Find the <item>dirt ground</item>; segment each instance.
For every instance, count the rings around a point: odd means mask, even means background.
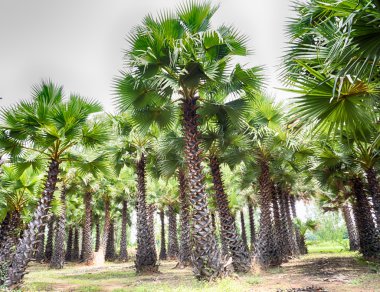
[[[212,283],[202,283],[194,280],[190,267],[182,270],[172,268],[177,264],[173,261],[160,262],[160,273],[151,275],[136,276],[134,271],[132,262],[123,264],[108,263],[101,267],[91,267],[69,264],[62,270],[50,270],[46,265],[34,264],[29,268],[30,273],[26,277],[22,291],[156,291],[280,291],[375,291],[380,291],[380,266],[375,264],[366,262],[353,253],[335,253],[331,254],[316,254],[304,256],[298,259],[294,259],[278,268],[270,269],[266,271],[254,271],[250,274],[238,275]]]

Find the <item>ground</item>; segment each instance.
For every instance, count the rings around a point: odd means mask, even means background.
[[[200,283],[193,278],[191,269],[172,269],[177,262],[171,261],[160,262],[160,274],[136,276],[133,267],[133,262],[125,263],[109,263],[101,267],[91,267],[75,264],[69,264],[62,270],[51,270],[46,265],[32,264],[26,277],[22,291],[156,291],[245,291],[353,291],[380,291],[380,265],[364,261],[358,254],[350,252],[319,252],[314,253],[292,260],[278,268],[274,268],[267,271],[255,271],[247,275],[239,275],[213,283]],[[296,288],[305,288],[314,287],[310,290],[290,290]]]

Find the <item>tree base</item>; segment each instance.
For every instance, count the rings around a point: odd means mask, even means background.
[[[158,265],[153,265],[155,266],[142,266],[138,268],[136,266],[136,274],[139,275],[145,275],[156,274],[160,274],[159,269],[158,271],[159,267]]]

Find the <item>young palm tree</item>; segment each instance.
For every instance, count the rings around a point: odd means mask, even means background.
[[[197,278],[209,280],[224,273],[211,223],[210,214],[207,204],[207,197],[204,186],[198,137],[199,133],[197,109],[199,103],[202,90],[210,90],[223,86],[228,94],[234,91],[244,90],[246,83],[258,85],[257,68],[245,70],[237,66],[229,73],[229,65],[233,56],[248,54],[245,37],[239,35],[232,27],[223,26],[211,30],[211,19],[218,9],[209,2],[200,3],[191,1],[177,8],[176,13],[167,12],[162,14],[156,19],[150,16],[146,17],[141,25],[137,26],[129,39],[130,47],[127,51],[126,58],[131,71],[117,81],[117,90],[119,95],[123,97],[118,104],[121,109],[125,110],[132,106],[136,108],[148,105],[155,105],[164,99],[169,100],[174,97],[173,93],[178,95],[181,106],[185,147],[185,155],[188,168],[189,180],[190,201],[193,206],[192,219],[192,235],[194,246],[194,272]]]
[[[97,123],[87,123],[90,115],[101,110],[100,104],[72,95],[67,101],[63,101],[62,88],[50,83],[43,82],[40,86],[34,87],[33,101],[24,101],[9,110],[3,111],[2,118],[3,122],[2,130],[6,132],[8,140],[14,143],[14,147],[10,154],[18,154],[14,151],[19,151],[19,156],[25,153],[37,153],[49,163],[44,191],[34,214],[33,219],[25,230],[22,238],[17,245],[17,249],[8,273],[8,277],[5,285],[10,287],[19,283],[23,277],[27,266],[32,256],[37,239],[40,226],[46,224],[46,217],[59,175],[59,165],[66,159],[66,155],[69,149],[77,145],[82,145],[92,147],[97,144],[104,143],[106,137],[104,127]]]
[[[298,218],[296,218],[295,221],[295,225],[297,226],[300,233],[300,253],[303,254],[303,255],[308,253],[308,251],[305,240],[305,235],[307,231],[313,231],[317,230],[318,226],[318,224],[315,220],[309,219],[308,219],[304,222],[303,222]]]

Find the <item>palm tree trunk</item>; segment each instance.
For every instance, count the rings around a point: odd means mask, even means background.
[[[360,251],[366,259],[380,259],[380,237],[376,229],[371,213],[371,208],[369,204],[368,199],[364,192],[362,180],[358,177],[356,177],[351,180],[351,182],[353,189],[353,193],[355,198],[354,209],[355,220],[358,231],[359,237]]]
[[[45,233],[46,225],[42,225],[40,228],[39,232],[37,248],[36,257],[36,261],[40,263],[41,263],[44,261],[45,257]]]
[[[266,158],[262,157],[259,162],[260,162],[261,172],[259,178],[259,185],[260,191],[259,202],[261,211],[259,225],[260,223],[260,229],[257,244],[257,251],[256,249],[257,260],[261,267],[266,268],[272,266],[276,266],[278,262],[276,250],[274,244],[273,225],[271,215],[271,196],[272,188],[270,179],[269,166]]]
[[[87,191],[84,196],[85,214],[85,220],[83,228],[82,237],[82,259],[86,265],[92,265],[94,260],[94,253],[92,245],[92,192],[88,191]]]
[[[191,265],[191,253],[190,230],[190,207],[188,191],[188,184],[186,176],[184,170],[180,169],[178,172],[179,187],[180,195],[180,222],[181,226],[180,231],[180,237],[179,258],[179,262],[178,267],[185,267]]]
[[[79,229],[78,227],[74,227],[74,239],[73,246],[72,261],[78,261],[80,256],[79,249]]]
[[[283,241],[281,235],[281,221],[280,216],[278,195],[277,191],[276,186],[273,182],[272,184],[272,200],[273,222],[273,228],[274,242],[277,255],[279,263],[277,264],[281,264],[283,260],[283,259],[287,258],[284,252],[284,248]]]
[[[351,214],[351,209],[348,204],[346,204],[342,206],[343,219],[344,218],[346,224],[349,240],[350,251],[354,251],[359,250],[359,240],[358,235],[354,221]]]
[[[95,225],[95,233],[96,231],[95,238],[95,252],[98,252],[99,251],[100,241],[101,234],[100,231],[100,226],[99,219],[97,219],[97,223]]]
[[[128,208],[127,201],[125,200],[123,200],[122,217],[121,233],[120,248],[120,253],[119,260],[123,262],[125,262],[128,260],[127,241],[127,219],[128,213],[127,206]]]
[[[48,223],[48,230],[46,243],[45,252],[45,258],[47,262],[50,262],[53,252],[53,243],[55,227],[55,221],[56,219],[54,214],[52,214]]]
[[[376,220],[377,226],[378,231],[380,232],[380,195],[379,191],[377,178],[375,169],[372,166],[371,168],[365,170],[366,174],[368,183],[368,190],[371,197],[372,198],[373,206],[375,213]]]
[[[297,252],[301,252],[301,244],[304,245],[305,245],[305,248],[303,247],[304,252],[306,247],[306,252],[307,254],[307,250],[305,243],[305,238],[303,238],[303,244],[301,241],[301,235],[299,230],[297,226],[294,225],[296,224],[292,224],[295,232],[296,243],[297,243],[298,248]],[[289,197],[292,214],[293,219],[297,218],[296,207],[296,201],[295,196],[290,195]]]
[[[61,201],[61,212],[56,222],[56,232],[54,250],[50,264],[50,267],[56,269],[62,269],[64,265],[65,259],[65,248],[66,226],[66,188],[67,187],[63,186],[60,199]]]
[[[156,208],[154,204],[149,204],[147,208],[148,213],[147,215],[147,219],[149,230],[149,231],[151,235],[150,237],[151,241],[150,240],[151,247],[154,251],[155,262],[158,259],[157,254],[155,237],[155,231],[154,216]]]
[[[252,254],[255,250],[256,238],[255,226],[254,217],[254,209],[252,203],[249,203],[248,205],[249,217],[249,221],[250,239],[250,250]]]
[[[67,262],[72,260],[73,244],[73,227],[71,226],[69,226],[68,231],[67,245],[65,258]]]
[[[197,112],[197,97],[184,97],[183,104],[183,129],[185,140],[185,154],[188,170],[189,187],[190,197],[190,203],[192,207],[192,225],[191,229],[192,233],[193,251],[193,271],[197,279],[210,280],[216,277],[224,276],[227,272],[227,266],[222,263],[216,240],[215,234],[211,224],[211,219],[208,207],[207,195],[205,191],[204,176],[202,172],[202,165],[201,151],[199,147],[198,117]]]
[[[212,156],[210,159],[210,165],[213,182],[213,186],[215,191],[215,198],[219,213],[221,225],[221,235],[224,239],[227,245],[233,261],[232,263],[236,272],[249,272],[251,265],[249,253],[247,247],[247,240],[245,231],[244,218],[241,216],[242,230],[242,236],[243,240],[240,238],[237,232],[234,218],[230,210],[228,197],[224,189],[222,176],[220,168],[220,164],[216,156]]]
[[[285,208],[287,223],[289,227],[290,244],[292,255],[292,256],[296,256],[300,254],[298,244],[296,239],[295,230],[292,218],[290,200],[290,195],[288,191],[287,190],[283,190],[283,191],[285,198],[285,203],[286,208]]]
[[[103,231],[103,235],[101,238],[99,248],[96,259],[98,262],[95,264],[103,264],[105,259],[106,259],[106,254],[108,239],[110,232],[111,219],[110,214],[110,202],[109,198],[105,198],[104,201],[104,211],[105,215],[104,222]]]
[[[6,274],[9,265],[13,258],[14,254],[14,250],[18,240],[19,234],[19,229],[21,221],[21,217],[19,212],[15,211],[11,212],[8,212],[6,216],[2,223],[2,231],[0,239],[0,286],[2,286],[5,280]]]
[[[46,224],[47,215],[53,196],[58,178],[59,168],[59,162],[53,159],[50,163],[44,190],[42,196],[34,213],[32,221],[29,223],[16,247],[16,251],[11,264],[9,268],[7,278],[4,286],[11,287],[17,286],[21,281],[25,273],[26,268],[33,255],[34,249],[38,240],[38,237],[40,226]]]
[[[151,243],[154,239],[151,238],[152,235],[148,226],[147,210],[146,201],[146,185],[145,178],[146,174],[145,167],[146,160],[143,153],[141,157],[138,161],[136,166],[137,174],[137,242],[137,248],[135,264],[137,273],[148,272],[155,272],[159,269],[156,264],[156,257],[154,248]]]
[[[115,249],[115,237],[114,224],[114,220],[111,220],[109,228],[109,233],[107,241],[106,249],[105,258],[107,261],[111,261],[115,260],[116,256]]]
[[[165,216],[164,211],[165,210],[161,209],[159,215],[160,213],[161,229],[161,237],[160,248],[160,252],[159,259],[162,260],[167,260],[166,242],[165,233]]]
[[[244,212],[242,208],[240,211],[241,230],[241,234],[242,240],[246,250],[248,251],[248,243],[246,229],[244,214]]]
[[[286,201],[284,192],[279,184],[278,186],[277,184],[276,189],[279,201],[280,209],[281,234],[282,242],[282,246],[283,254],[286,258],[283,258],[283,261],[287,261],[288,256],[289,257],[291,257],[292,253],[291,246],[291,233],[289,230],[290,228],[288,224],[286,208]]]
[[[168,250],[168,259],[173,260],[177,259],[177,258],[179,251],[178,243],[177,230],[177,223],[176,214],[172,205],[168,206],[169,231]]]

